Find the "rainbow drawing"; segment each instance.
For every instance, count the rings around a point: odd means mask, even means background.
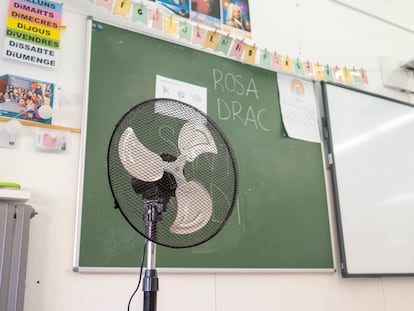
[[[291,81],[291,92],[292,94],[300,96],[304,96],[305,94],[304,86],[302,82],[300,80],[296,79],[295,79]]]

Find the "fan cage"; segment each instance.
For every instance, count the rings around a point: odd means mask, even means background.
[[[136,105],[123,115],[116,125],[111,137],[107,157],[109,183],[116,205],[130,225],[144,237],[156,243],[167,247],[178,248],[183,248],[195,246],[205,242],[215,236],[223,227],[230,216],[234,207],[236,199],[238,182],[236,164],[233,152],[223,133],[213,120],[196,108],[185,103],[176,100],[160,98],[148,100]],[[187,234],[179,234],[171,232],[171,228],[177,216],[177,200],[174,194],[171,198],[158,198],[157,194],[148,201],[142,194],[136,192],[137,181],[140,189],[152,189],[154,183],[138,181],[131,176],[122,164],[119,155],[119,142],[121,136],[127,128],[132,128],[137,138],[147,149],[172,161],[180,156],[178,141],[180,130],[185,123],[190,121],[201,122],[208,130],[212,137],[217,148],[217,153],[206,152],[199,155],[191,162],[186,162],[184,166],[184,174],[186,182],[194,181],[202,185],[208,193],[212,202],[212,213],[207,223],[200,229]],[[160,218],[149,229],[145,219],[147,214],[146,206],[161,203],[161,209]],[[164,194],[168,190],[158,187],[158,193]],[[194,210],[199,212],[200,206],[194,203]]]

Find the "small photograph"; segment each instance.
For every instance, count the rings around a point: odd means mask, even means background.
[[[250,24],[249,9],[248,0],[223,0],[223,24],[228,27],[229,27],[243,31],[249,32],[251,31]]]
[[[15,118],[49,124],[52,122],[51,113],[53,106],[53,100],[54,84],[45,82],[37,81],[10,75],[0,76],[0,116],[5,117]]]
[[[221,23],[221,17],[220,0],[191,0],[191,19],[195,21],[207,24],[212,26],[219,27]]]
[[[191,0],[158,0],[157,3],[161,5],[161,7],[166,9],[162,11],[170,12],[168,13],[173,14],[186,18],[190,18],[190,8],[189,1]]]

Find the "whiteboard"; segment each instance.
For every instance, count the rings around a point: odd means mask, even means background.
[[[362,276],[414,275],[414,107],[401,102],[341,86],[330,84],[324,84],[323,91],[330,154],[332,158],[332,171],[336,204],[336,212],[341,254],[341,268],[343,277]]]

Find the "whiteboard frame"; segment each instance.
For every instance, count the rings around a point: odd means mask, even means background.
[[[328,146],[329,162],[331,170],[337,231],[340,256],[340,268],[343,277],[377,277],[410,276],[414,275],[414,227],[407,216],[414,213],[414,191],[410,202],[399,201],[395,198],[403,198],[400,193],[396,193],[392,186],[397,183],[402,185],[398,190],[403,189],[408,183],[401,181],[401,169],[410,174],[405,177],[414,179],[414,165],[400,162],[405,149],[413,156],[411,162],[414,162],[414,142],[408,145],[406,140],[397,141],[393,135],[407,132],[402,126],[409,125],[414,133],[414,106],[408,103],[339,84],[322,82],[322,93],[325,113],[324,130]],[[388,152],[384,149],[390,146],[389,142],[402,148],[396,152]],[[412,241],[402,232],[412,226]],[[368,196],[374,190],[380,190],[376,196]],[[380,177],[382,176],[395,176],[390,180]],[[378,184],[371,183],[364,188],[368,181],[374,181]],[[390,164],[394,164],[378,166],[378,163]],[[412,248],[403,248],[409,244]],[[386,239],[377,238],[384,235]],[[391,214],[396,217],[385,217]],[[408,194],[404,200],[410,199]],[[408,115],[402,112],[410,111]],[[389,161],[389,156],[395,156]],[[389,186],[384,190],[383,185]],[[384,159],[379,158],[383,154]],[[377,151],[382,149],[383,153]],[[368,173],[364,173],[365,168]],[[366,195],[361,195],[363,191]]]

